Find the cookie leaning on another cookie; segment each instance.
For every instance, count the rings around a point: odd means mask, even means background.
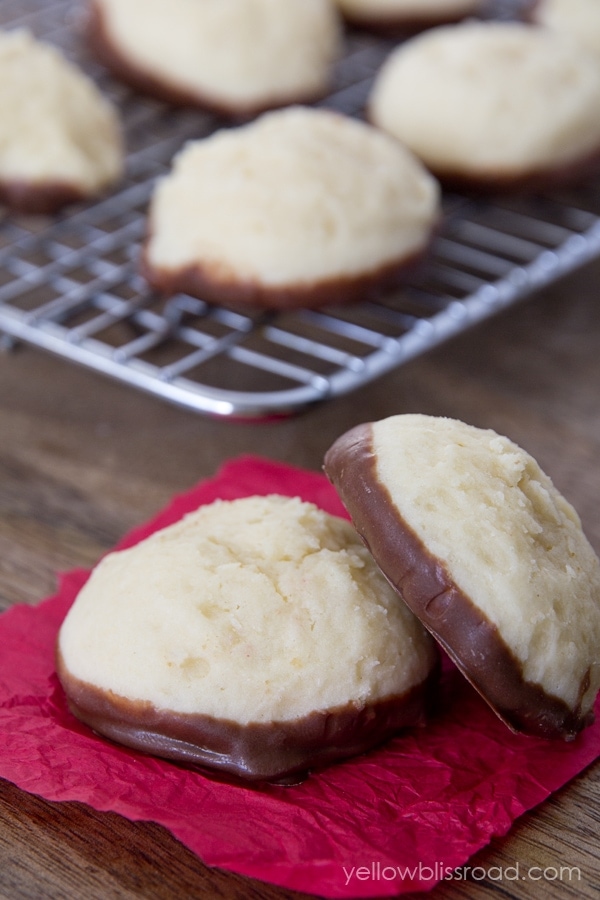
[[[437,647],[415,616],[398,600],[348,522],[299,500],[275,495],[212,503],[131,548],[105,556],[77,597],[59,632],[56,668],[74,714],[99,733],[138,750],[192,764],[206,766],[254,780],[274,780],[365,751],[406,727],[424,723],[431,686],[437,674]]]
[[[340,437],[325,455],[325,471],[337,489],[355,525],[385,575],[499,716],[514,730],[546,737],[572,738],[593,720],[593,705],[600,686],[600,562],[583,533],[579,517],[530,455],[505,437],[449,419],[418,415],[402,415],[358,426]]]

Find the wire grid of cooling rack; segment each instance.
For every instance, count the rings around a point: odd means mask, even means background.
[[[248,312],[214,306],[183,294],[165,300],[151,293],[137,271],[140,244],[144,239],[146,207],[156,179],[166,173],[173,155],[187,140],[201,137],[226,124],[209,114],[176,110],[135,94],[115,82],[86,55],[80,36],[77,3],[0,0],[0,27],[27,26],[38,36],[61,46],[68,56],[82,65],[122,110],[129,153],[127,175],[119,190],[101,202],[79,207],[52,219],[4,216],[0,224],[0,335],[6,348],[23,341],[200,413],[246,419],[290,415],[317,403],[348,393],[600,255],[600,184],[587,184],[584,190],[491,202],[446,195],[444,223],[426,267],[413,282],[375,301],[355,306],[278,313]],[[336,68],[333,89],[322,105],[360,117],[374,76],[392,45],[366,34],[349,33],[346,53]],[[511,3],[494,6],[495,14],[512,15]]]

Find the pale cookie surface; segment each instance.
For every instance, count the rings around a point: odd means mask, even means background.
[[[436,648],[416,617],[396,597],[349,523],[297,499],[272,496],[211,503],[130,549],[110,554],[100,562],[63,623],[58,640],[59,672],[67,693],[78,707],[81,685],[101,693],[81,715],[102,733],[115,715],[127,724],[127,710],[133,707],[134,734],[147,729],[156,711],[171,715],[177,725],[199,722],[203,740],[199,752],[219,750],[224,767],[252,769],[253,761],[236,758],[247,728],[251,753],[260,757],[260,773],[277,774],[288,766],[294,740],[305,741],[315,714],[321,715],[323,731],[308,749],[301,746],[300,763],[305,764],[340,739],[336,725],[338,713],[350,747],[359,740],[362,714],[372,728],[378,702],[402,710],[408,696],[425,685],[435,665]],[[405,724],[414,724],[423,718],[423,704],[413,707]],[[279,729],[286,736],[283,749],[279,749]],[[336,755],[349,753],[342,743]]]
[[[449,419],[417,415],[402,415],[361,426],[341,437],[326,454],[325,467],[382,570],[499,714],[515,729],[550,736],[571,737],[588,723],[600,682],[600,563],[583,532],[578,515],[531,456],[505,437]]]
[[[11,32],[0,32],[0,194],[7,205],[33,212],[50,212],[66,203],[98,194],[118,180],[122,175],[124,154],[118,113],[84,73],[66,59],[58,49],[38,41],[25,29]]]
[[[93,0],[91,7],[90,41],[103,60],[119,75],[133,81],[136,86],[178,102],[216,108],[225,113],[245,115],[290,102],[307,102],[322,96],[328,89],[332,66],[341,48],[341,30],[337,12],[331,0]]]
[[[587,163],[600,152],[600,70],[595,59],[567,38],[546,29],[520,23],[468,22],[433,29],[404,43],[390,55],[377,76],[369,101],[370,121],[405,142],[438,177],[494,186],[536,178],[575,177],[578,163]]]
[[[600,57],[600,3],[596,0],[537,0],[533,8],[532,18],[536,23],[573,38],[583,47]]]
[[[366,124],[330,111],[293,106],[285,110],[267,113],[249,125],[221,131],[203,140],[190,143],[175,160],[172,172],[157,186],[149,210],[149,236],[145,257],[148,279],[157,287],[171,293],[183,289],[212,301],[246,301],[266,306],[316,305],[332,299],[354,299],[426,250],[439,217],[439,186],[422,165],[393,139]]]

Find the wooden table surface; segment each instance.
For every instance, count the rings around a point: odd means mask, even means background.
[[[325,450],[340,433],[359,422],[411,411],[454,417],[507,434],[532,453],[579,512],[589,539],[600,552],[600,338],[599,265],[594,264],[354,394],[291,419],[265,424],[243,424],[205,419],[25,346],[0,354],[0,609],[18,603],[35,604],[54,590],[56,571],[93,564],[124,532],[153,514],[176,493],[211,475],[227,459],[248,451],[318,471]],[[157,824],[131,823],[114,814],[102,814],[77,803],[49,804],[0,780],[0,897],[5,898],[177,898],[212,897],[277,900],[301,895],[207,868]],[[598,897],[600,892],[600,767],[598,762],[540,807],[519,819],[508,836],[493,843],[470,861],[496,876],[473,881],[441,883],[430,895],[433,900],[468,898]],[[496,867],[516,865],[532,878],[498,880]]]

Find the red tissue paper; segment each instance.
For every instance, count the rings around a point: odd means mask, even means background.
[[[0,775],[24,790],[51,801],[81,801],[98,810],[112,810],[130,819],[159,822],[205,863],[291,889],[328,897],[380,897],[429,889],[466,863],[473,853],[509,830],[514,820],[571,779],[600,755],[600,705],[597,722],[569,744],[513,735],[449,663],[443,671],[440,710],[426,727],[408,730],[375,751],[317,772],[296,786],[248,786],[222,780],[120,747],[96,736],[69,713],[54,668],[54,647],[59,625],[89,573],[77,569],[62,576],[57,594],[36,606],[14,606],[0,618]],[[272,493],[299,496],[336,515],[346,515],[333,488],[322,475],[255,457],[246,456],[227,462],[214,477],[175,498],[155,519],[127,535],[117,548],[129,546],[194,509],[213,500]]]

